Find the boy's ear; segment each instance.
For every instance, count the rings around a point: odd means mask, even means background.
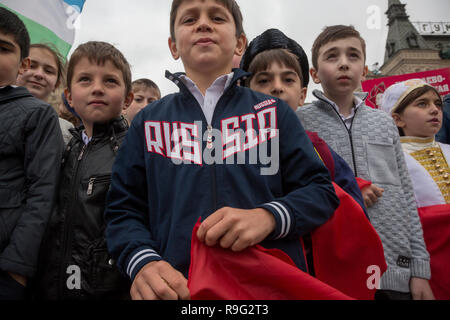
[[[247,41],[247,39],[244,33],[243,33],[237,38],[237,42],[234,54],[241,57],[244,53],[246,49]]]
[[[362,80],[363,81],[367,80],[366,79],[366,77],[368,73],[369,72],[368,67],[366,64],[363,71]]]
[[[317,71],[313,66],[311,69],[310,67],[310,74],[314,82],[314,83],[318,84],[322,83],[321,82],[318,76],[317,75],[318,72]]]
[[[303,106],[307,96],[307,87],[302,87],[301,90],[301,96],[299,101],[298,106]]]
[[[169,48],[174,59],[177,60],[181,57],[180,56],[177,49],[176,43],[177,42],[170,37],[169,36],[168,42]]]
[[[72,97],[70,92],[67,87],[66,89],[65,87],[64,92],[64,94],[67,101],[71,107],[73,107],[72,102]]]
[[[31,63],[31,59],[28,57],[24,59],[23,59],[20,64],[18,73],[21,75],[30,68]]]
[[[128,109],[128,108],[131,104],[133,101],[134,97],[134,93],[132,92],[130,92],[125,98],[123,109],[124,110]]]

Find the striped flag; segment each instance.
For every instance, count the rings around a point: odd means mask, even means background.
[[[4,7],[17,14],[25,24],[30,35],[31,43],[53,43],[62,55],[66,57],[70,50],[74,41],[75,36],[76,22],[84,6],[85,0],[0,0],[0,6]]]

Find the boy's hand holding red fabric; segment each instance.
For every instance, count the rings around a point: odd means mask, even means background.
[[[349,297],[298,269],[287,254],[278,249],[266,249],[258,245],[251,247],[239,252],[234,252],[228,249],[224,249],[218,246],[210,247],[199,241],[196,235],[199,228],[200,222],[194,228],[191,246],[191,263],[188,284],[192,299],[199,300],[268,300],[291,299],[295,300],[308,299],[350,299]]]
[[[257,209],[247,210],[225,207],[216,211],[201,223],[196,234],[199,240],[209,246],[213,246],[218,244],[223,248],[228,248],[234,251],[241,251],[250,246],[256,245],[265,239],[275,228],[275,219],[269,211],[259,208]]]
[[[246,249],[240,252],[235,252],[215,246],[211,247],[204,245],[197,237],[200,222],[194,228],[191,246],[191,263],[189,274],[188,286],[193,299],[259,300],[282,299],[306,300],[311,299],[317,300],[322,299],[331,300],[356,298],[361,299],[373,299],[375,288],[368,288],[367,283],[370,276],[367,272],[367,268],[372,265],[379,266],[380,277],[387,268],[380,239],[359,205],[344,191],[334,184],[338,196],[341,202],[340,206],[331,219],[312,233],[314,264],[317,279],[297,268],[287,254],[278,249],[266,249],[258,245]]]

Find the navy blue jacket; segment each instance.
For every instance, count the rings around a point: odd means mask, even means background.
[[[285,102],[237,85],[237,81],[247,73],[235,68],[232,84],[227,88],[217,104],[210,127],[197,101],[176,75],[167,74],[180,88],[180,93],[169,95],[149,105],[136,116],[120,149],[113,167],[111,187],[108,195],[105,213],[107,245],[120,270],[133,280],[140,269],[149,262],[164,259],[187,277],[190,263],[190,246],[193,227],[200,217],[202,221],[217,210],[226,206],[243,209],[265,208],[274,215],[277,229],[260,244],[267,248],[279,248],[288,254],[300,269],[307,270],[299,238],[321,225],[331,217],[339,202],[335,194],[328,171],[317,155],[298,118]],[[245,133],[235,140],[227,128],[241,128]],[[251,158],[260,152],[265,155],[264,150],[270,150],[271,162],[261,156]],[[212,149],[208,149],[208,137],[215,135]],[[278,165],[279,170],[263,171]],[[208,155],[217,156],[214,164]],[[222,130],[220,136],[212,129]],[[265,130],[270,127],[278,130]]]
[[[442,126],[440,130],[436,135],[436,140],[442,143],[449,144],[450,144],[450,94],[447,94],[443,99],[443,122]]]

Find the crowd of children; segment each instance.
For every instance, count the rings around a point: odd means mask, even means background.
[[[443,123],[443,102],[437,90],[415,78],[392,86],[384,93],[380,110],[365,106],[365,93],[355,93],[367,74],[365,41],[353,27],[341,25],[326,27],[312,45],[312,68],[302,47],[278,29],[268,29],[247,44],[241,11],[235,0],[172,0],[169,46],[173,59],[181,59],[186,72],[165,74],[181,91],[162,97],[157,84],[147,78],[133,81],[130,66],[122,53],[109,43],[94,40],[76,47],[66,67],[57,50],[46,44],[30,44],[29,34],[18,16],[0,7],[0,256],[0,300],[33,299],[146,299],[190,299],[189,280],[192,236],[205,245],[241,253],[256,245],[281,251],[297,270],[315,276],[312,233],[329,222],[341,204],[334,185],[352,199],[350,207],[377,231],[387,267],[374,291],[374,299],[450,299],[450,280],[436,260],[450,254],[436,250],[428,218],[437,211],[448,214],[450,198],[450,146],[434,140]],[[62,82],[65,88],[57,114],[46,102]],[[314,90],[314,103],[304,105],[310,78],[324,90]],[[439,237],[450,249],[448,233]],[[359,257],[353,256],[353,263],[357,265]]]

